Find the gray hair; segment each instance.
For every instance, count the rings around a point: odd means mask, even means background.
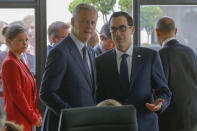
[[[49,24],[48,31],[48,36],[50,37],[51,36],[58,37],[58,32],[59,34],[60,29],[69,29],[70,27],[70,25],[66,23],[60,21],[57,21],[53,22],[50,26]]]
[[[173,19],[169,17],[166,16],[161,18],[157,21],[156,25],[156,29],[157,29],[161,32],[165,34],[168,34],[174,32],[176,29],[175,23]]]
[[[107,39],[111,37],[111,35],[109,23],[105,23],[102,27],[100,31],[100,35],[101,33],[106,39],[107,37]]]
[[[20,25],[9,25],[9,26],[4,28],[2,32],[2,33],[5,37],[7,41],[9,39],[12,40],[20,33],[23,32],[27,32],[27,30],[25,29],[26,28]]]
[[[83,3],[82,3],[80,4],[79,4],[73,9],[72,14],[73,18],[77,18],[78,13],[79,15],[80,10],[84,9],[85,10],[95,11],[97,15],[98,18],[98,14],[97,11],[95,7],[91,5]]]

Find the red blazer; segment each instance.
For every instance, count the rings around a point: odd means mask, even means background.
[[[31,131],[32,129],[32,125],[33,125],[38,121],[39,117],[41,117],[40,113],[37,108],[37,90],[35,82],[33,77],[27,66],[20,60],[17,59],[15,55],[10,52],[9,51],[7,56],[4,60],[2,66],[2,77],[3,89],[4,103],[4,107],[6,114],[7,120],[16,122],[18,124],[22,124],[24,127],[24,131]]]

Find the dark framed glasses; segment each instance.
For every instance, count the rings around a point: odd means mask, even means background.
[[[128,29],[126,28],[130,28],[131,26],[122,25],[118,27],[113,27],[113,25],[110,29],[111,34],[112,33],[116,33],[117,31],[124,32]]]

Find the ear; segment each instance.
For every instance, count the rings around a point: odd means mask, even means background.
[[[52,37],[50,38],[52,43],[56,43],[56,38],[54,36],[50,36]]]
[[[101,33],[100,35],[100,39],[102,42],[103,38],[103,35]]]
[[[9,39],[6,40],[6,41],[9,46],[11,44],[11,40]]]
[[[157,38],[160,34],[159,29],[154,30],[156,31]]]
[[[132,26],[131,29],[131,34],[133,35],[135,31],[135,26]]]
[[[74,27],[74,23],[75,21],[73,17],[71,19],[71,23],[72,27]]]
[[[175,30],[175,36],[177,32],[177,27]]]

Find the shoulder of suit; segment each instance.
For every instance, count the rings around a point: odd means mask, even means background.
[[[111,50],[106,52],[100,55],[96,58],[96,60],[100,60],[110,58],[114,55],[114,49]]]
[[[158,52],[150,48],[142,47],[134,47],[134,49],[137,53],[148,54],[156,54]]]

